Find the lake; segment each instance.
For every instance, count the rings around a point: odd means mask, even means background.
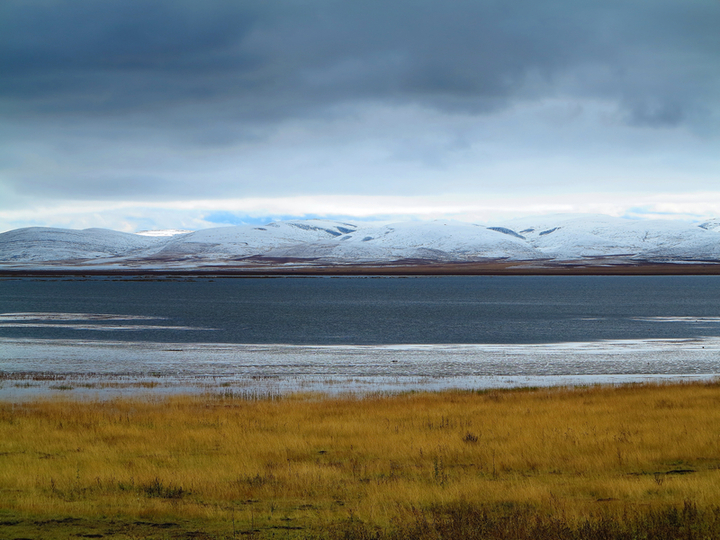
[[[41,392],[119,393],[151,388],[155,391],[204,391],[222,388],[226,392],[279,393],[290,391],[359,392],[561,384],[588,384],[684,378],[709,378],[720,371],[720,276],[445,276],[441,277],[185,278],[150,279],[110,278],[9,278],[0,280],[0,397],[14,398]]]

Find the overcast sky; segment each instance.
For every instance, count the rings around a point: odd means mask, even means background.
[[[697,219],[720,215],[720,0],[231,0],[1,0],[0,5],[0,231],[26,226],[105,227],[129,231],[153,228],[197,228],[299,217],[337,217],[359,219],[457,219],[488,223],[538,213],[591,212],[622,216]]]

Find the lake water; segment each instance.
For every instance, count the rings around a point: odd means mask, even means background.
[[[709,378],[720,372],[720,276],[481,276],[473,277],[359,278],[198,278],[192,279],[64,278],[0,280],[0,397],[16,398],[48,391],[107,395],[151,388],[155,391],[221,391],[260,394],[292,391],[359,392],[624,382],[672,378]]]

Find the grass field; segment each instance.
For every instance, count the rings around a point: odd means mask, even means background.
[[[465,392],[415,393],[395,396],[339,397],[296,395],[273,400],[246,400],[227,395],[151,397],[105,401],[59,399],[0,405],[0,538],[378,538],[720,538],[720,384],[687,384]]]

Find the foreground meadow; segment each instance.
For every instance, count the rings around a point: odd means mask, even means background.
[[[688,384],[467,392],[415,393],[395,396],[341,397],[297,395],[271,400],[247,400],[227,395],[156,397],[102,401],[59,399],[0,405],[0,538],[312,538],[720,538],[720,385]]]

